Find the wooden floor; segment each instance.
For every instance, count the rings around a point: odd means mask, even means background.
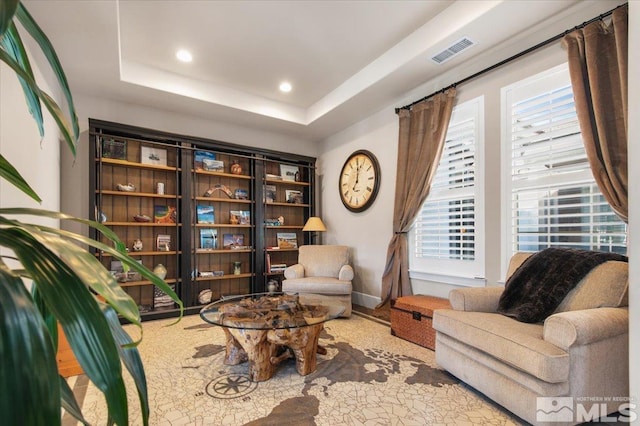
[[[354,311],[356,311],[364,314],[381,320],[390,323],[390,311],[389,304],[385,305],[379,309],[373,309],[369,308],[359,305],[354,304],[352,307]]]

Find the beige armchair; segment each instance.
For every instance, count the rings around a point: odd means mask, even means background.
[[[433,326],[436,331],[436,362],[451,373],[528,422],[537,425],[573,424],[580,421],[577,404],[588,414],[598,413],[599,417],[617,410],[621,401],[629,396],[628,317],[628,263],[619,261],[608,261],[596,267],[571,290],[554,313],[540,323],[525,323],[497,313],[504,287],[465,288],[453,290],[449,297],[453,309],[434,311]],[[564,413],[551,406],[543,405],[562,397],[572,397],[568,415],[572,419],[562,419]],[[511,258],[508,277],[517,269],[530,254],[518,253]]]
[[[299,247],[299,254],[298,263],[287,268],[284,273],[285,278],[282,283],[282,291],[288,293],[311,293],[329,296],[345,306],[345,310],[342,316],[347,317],[351,316],[352,307],[351,303],[352,283],[354,272],[350,262],[349,248],[345,246],[333,245],[307,245]]]

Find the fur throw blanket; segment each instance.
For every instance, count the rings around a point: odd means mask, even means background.
[[[595,267],[609,260],[628,261],[627,257],[614,253],[610,253],[560,248],[549,248],[536,253],[525,260],[506,282],[505,289],[500,298],[498,308],[498,312],[522,322],[531,323],[536,323],[540,322],[553,313],[570,291]]]

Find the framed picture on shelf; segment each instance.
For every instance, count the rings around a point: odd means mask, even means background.
[[[285,191],[286,197],[286,201],[287,203],[298,204],[303,204],[303,195],[301,191],[295,190],[287,190]]]
[[[176,223],[177,213],[175,207],[170,206],[158,205],[154,205],[154,223]]]
[[[272,203],[276,202],[276,196],[277,194],[275,185],[264,185],[263,190],[264,188],[264,202],[267,203]]]
[[[204,151],[194,151],[194,169],[199,170],[206,170],[204,166],[204,160],[212,161],[216,160],[216,154],[212,152]]]
[[[298,181],[300,175],[298,166],[287,165],[285,164],[281,164],[280,167],[280,172],[283,180],[288,181]]]
[[[202,224],[215,224],[215,215],[214,206],[208,205],[196,205],[196,217],[197,223]]]
[[[212,250],[217,249],[217,229],[213,228],[206,228],[204,229],[200,229],[200,248],[204,250]]]
[[[223,249],[231,249],[240,247],[244,247],[244,234],[223,234]]]
[[[231,210],[230,213],[232,216],[232,222],[233,224],[235,220],[235,223],[243,225],[248,225],[251,223],[250,218],[250,211],[239,211]]]
[[[146,146],[141,146],[141,163],[144,164],[158,165],[167,166],[167,150],[159,148]]]
[[[297,233],[277,233],[277,238],[278,248],[283,249],[294,249],[298,248],[297,237]]]
[[[123,160],[127,160],[127,142],[122,140],[108,139],[102,139],[102,158],[109,158]]]

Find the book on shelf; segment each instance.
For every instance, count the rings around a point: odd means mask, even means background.
[[[223,234],[223,249],[231,249],[236,248],[245,247],[244,242],[244,234]]]
[[[166,234],[158,234],[156,238],[156,247],[157,251],[170,251],[171,241],[171,236]]]
[[[215,217],[214,206],[208,205],[197,205],[196,207],[197,223],[202,224],[215,224]]]
[[[200,230],[200,249],[205,250],[212,250],[217,249],[217,229],[213,228],[204,228]]]
[[[266,260],[265,262],[266,268],[265,268],[268,273],[272,272],[271,271],[271,258],[269,253],[266,253]]]
[[[274,174],[271,174],[267,173],[266,175],[266,179],[273,180],[283,180],[282,176]]]
[[[277,233],[277,238],[278,248],[283,249],[294,249],[298,248],[297,237],[297,233]]]
[[[194,169],[199,170],[206,170],[204,166],[204,159],[211,161],[216,160],[216,154],[212,152],[204,151],[194,151]]]
[[[250,211],[241,211],[231,210],[230,213],[233,217],[235,217],[238,224],[244,225],[248,225],[251,223],[250,218]]]
[[[287,267],[287,265],[285,264],[271,264],[271,266],[269,272],[273,273],[278,272],[284,272],[284,271]]]
[[[238,188],[234,190],[234,198],[240,200],[248,200],[249,198],[249,196],[247,190]]]
[[[176,217],[177,215],[175,207],[170,206],[158,205],[154,205],[154,223],[176,223]]]
[[[276,196],[277,194],[275,185],[264,185],[263,190],[264,188],[263,201],[266,203],[272,203],[276,201]]]

